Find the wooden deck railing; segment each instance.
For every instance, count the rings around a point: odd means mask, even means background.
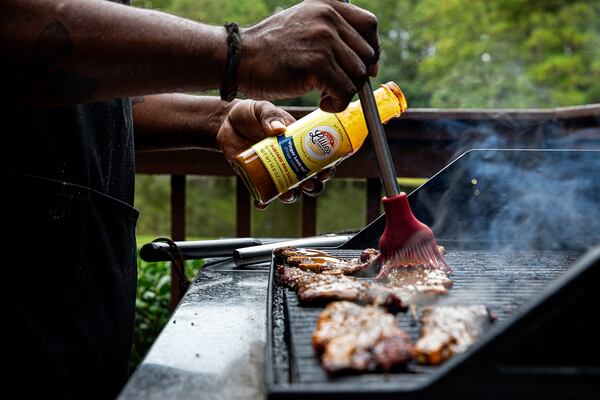
[[[411,177],[430,177],[446,165],[458,155],[471,148],[600,148],[600,104],[586,106],[552,109],[457,110],[449,109],[409,109],[401,118],[390,121],[385,127],[398,176]],[[140,139],[136,144],[136,171],[140,174],[166,174],[171,176],[171,233],[173,240],[185,240],[185,203],[186,175],[235,176],[233,171],[219,152],[190,146],[174,148],[173,140],[166,134],[153,138],[152,150]],[[359,152],[341,164],[337,169],[336,178],[361,178],[367,181],[365,199],[367,210],[365,224],[371,221],[379,215],[382,188],[377,173],[375,159],[368,141]],[[240,237],[251,236],[251,198],[242,182],[238,177],[236,195],[236,234]],[[305,196],[302,200],[302,236],[316,235],[317,199]],[[314,109],[310,108],[289,107],[288,110],[297,120]]]

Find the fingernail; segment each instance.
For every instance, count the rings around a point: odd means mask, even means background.
[[[284,131],[286,130],[286,126],[280,121],[278,120],[274,120],[270,122],[271,128],[276,131]]]
[[[254,201],[254,206],[256,209],[261,211],[266,209],[268,206],[268,204],[265,204],[260,202]]]
[[[377,76],[379,67],[379,63],[375,63],[369,70],[369,75],[373,77]]]
[[[284,203],[290,203],[295,201],[296,199],[296,194],[292,191],[284,193],[278,198]]]

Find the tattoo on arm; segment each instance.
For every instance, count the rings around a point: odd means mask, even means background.
[[[40,77],[42,94],[46,99],[78,103],[90,99],[97,91],[99,84],[97,80],[66,69],[55,68],[74,52],[74,47],[69,33],[64,25],[58,21],[54,21],[45,27],[38,37],[34,50],[34,59],[35,67],[33,72]]]
[[[45,71],[49,70],[61,62],[73,52],[74,47],[71,41],[70,36],[64,25],[58,21],[54,21],[45,27],[43,31],[39,35],[35,45],[34,56],[39,69]]]

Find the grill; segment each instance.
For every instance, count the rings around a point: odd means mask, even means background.
[[[448,295],[439,297],[439,304],[485,304],[499,317],[496,325],[466,352],[437,367],[428,367],[412,364],[399,371],[330,377],[323,371],[311,344],[311,336],[322,307],[299,306],[295,293],[279,284],[272,264],[269,289],[266,361],[267,385],[270,398],[432,398],[438,396],[454,398],[589,398],[593,390],[599,390],[600,365],[594,318],[600,290],[600,249],[581,257],[587,249],[600,241],[600,177],[600,151],[565,151],[477,150],[465,154],[410,195],[411,205],[416,216],[433,227],[439,242],[447,247],[447,262],[453,269],[454,286]],[[340,248],[329,253],[344,258],[357,257],[361,249],[376,246],[385,222],[381,217]],[[408,313],[395,316],[400,324],[415,340],[421,327]]]

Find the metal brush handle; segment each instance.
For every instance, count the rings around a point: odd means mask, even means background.
[[[382,125],[371,85],[369,78],[365,83],[358,93],[366,123],[369,133],[371,137],[377,161],[381,180],[383,184],[386,197],[390,197],[400,194],[400,189],[397,182],[396,173],[387,140],[385,132]]]
[[[372,140],[381,180],[383,184],[386,197],[390,197],[400,194],[400,189],[398,183],[395,169],[384,129],[382,125],[370,80],[368,76],[365,84],[359,89],[358,93],[366,123],[367,128]],[[345,4],[350,2],[345,0]]]

